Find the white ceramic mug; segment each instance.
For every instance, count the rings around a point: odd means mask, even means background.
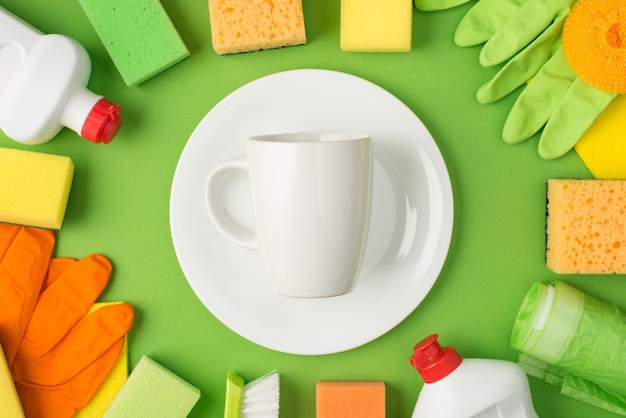
[[[288,297],[313,298],[336,296],[350,292],[355,286],[360,270],[367,241],[371,208],[373,173],[373,151],[370,137],[365,134],[346,132],[312,132],[308,133],[291,133],[257,136],[247,139],[247,155],[238,157],[218,165],[208,177],[206,198],[209,214],[217,229],[225,236],[239,245],[257,251],[262,255],[275,292]],[[225,209],[223,184],[226,177],[235,170],[246,171],[249,184],[253,226],[251,231],[234,222]]]

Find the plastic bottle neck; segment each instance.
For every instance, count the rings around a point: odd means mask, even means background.
[[[411,365],[416,368],[426,383],[433,383],[444,378],[454,371],[462,363],[462,359],[458,352],[452,346],[442,347],[437,340],[438,336],[436,333],[425,338],[414,347],[414,353],[410,360]]]
[[[120,107],[116,104],[114,104],[101,96],[97,95],[86,89],[77,89],[69,96],[66,104],[62,112],[60,120],[63,125],[73,130],[86,139],[95,143],[103,143],[108,144],[113,138],[121,126]]]

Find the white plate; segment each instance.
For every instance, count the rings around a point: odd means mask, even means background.
[[[236,333],[264,347],[287,353],[313,355],[340,352],[368,343],[389,331],[407,317],[425,297],[438,277],[449,248],[453,222],[453,200],[449,176],[443,159],[431,135],[411,110],[391,94],[376,85],[357,77],[334,71],[306,69],[288,71],[267,76],[245,85],[226,97],[205,116],[187,142],[177,166],[171,190],[170,215],[172,237],[179,263],[192,289],[211,313]],[[205,185],[208,174],[219,162],[244,153],[246,138],[253,135],[282,132],[325,131],[361,131],[371,134],[376,158],[374,174],[374,196],[370,234],[361,275],[354,291],[347,295],[323,299],[291,299],[273,294],[259,255],[231,243],[216,230],[209,218],[205,206]],[[250,212],[245,179],[234,177],[227,197],[229,213],[239,222],[250,225]]]

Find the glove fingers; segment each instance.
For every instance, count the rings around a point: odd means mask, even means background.
[[[494,102],[506,96],[525,83],[535,75],[548,60],[553,53],[555,43],[560,43],[560,38],[561,28],[553,24],[529,45],[504,65],[496,75],[479,89],[477,93],[477,100],[481,103],[485,104]]]
[[[75,263],[78,261],[71,258],[52,258],[49,264],[47,273],[44,280],[42,287],[42,292],[44,291],[61,276],[67,270]]]
[[[616,95],[598,90],[586,84],[581,79],[576,79],[551,116],[542,133],[538,147],[539,155],[545,159],[552,159],[560,157],[569,151],[616,96]]]
[[[3,255],[0,265],[0,326],[0,342],[3,347],[8,364],[11,365],[20,342],[24,334],[36,304],[37,300],[54,245],[54,236],[51,231],[37,228],[0,224],[0,238]]]
[[[530,0],[480,0],[464,15],[455,32],[454,40],[457,45],[463,47],[477,45],[485,42],[491,38],[520,8],[525,3]]]
[[[547,28],[552,24],[556,24],[560,33],[566,16],[570,8],[555,8],[554,2],[530,1],[521,7],[519,11],[512,16],[505,26],[491,37],[482,49],[479,58],[481,65],[487,67],[499,64],[509,59],[529,44]]]
[[[503,141],[513,144],[521,142],[529,138],[541,129],[547,122],[562,98],[567,92],[576,77],[566,61],[561,48],[556,52],[524,89],[513,106],[505,123],[503,131]]]
[[[38,418],[71,418],[89,402],[111,371],[118,359],[124,343],[123,339],[116,343],[100,357],[71,380],[61,385],[51,386],[38,385],[20,382],[16,382],[16,386],[26,416]]]
[[[36,346],[40,357],[54,346],[71,329],[73,325],[83,317],[107,284],[111,270],[111,264],[104,256],[96,254],[84,258],[73,264],[41,294],[36,306],[25,334],[24,338]]]
[[[414,3],[417,9],[423,11],[431,11],[442,10],[452,8],[462,4],[466,3],[471,0],[415,0]]]
[[[13,374],[16,381],[34,383],[41,385],[52,386],[69,381],[105,353],[120,340],[122,340],[132,325],[134,314],[131,305],[120,303],[103,307],[81,319],[54,348],[39,357],[40,353],[35,344],[28,340],[24,340],[16,357]]]

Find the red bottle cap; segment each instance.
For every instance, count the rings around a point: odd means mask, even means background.
[[[102,97],[94,106],[87,117],[82,127],[81,136],[95,143],[102,143],[107,144],[113,140],[121,125],[122,121],[120,117],[121,110],[119,105],[113,103]]]
[[[438,336],[436,333],[425,338],[414,347],[414,354],[410,359],[411,365],[416,368],[426,383],[433,383],[447,376],[461,364],[462,359],[458,352],[452,346],[442,347],[437,340]]]

